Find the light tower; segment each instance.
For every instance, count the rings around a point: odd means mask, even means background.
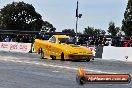
[[[77,0],[77,4],[76,13],[76,45],[77,43],[77,38],[78,34],[77,36],[78,23],[78,18],[81,18],[82,16],[82,14],[79,14],[78,11],[79,5],[78,7],[79,1]]]

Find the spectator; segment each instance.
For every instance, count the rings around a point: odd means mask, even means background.
[[[3,41],[6,42],[10,42],[10,40],[9,36],[6,36],[5,40]]]
[[[129,43],[130,47],[132,47],[132,38],[130,38]]]
[[[124,42],[124,47],[128,47],[129,46],[129,42],[127,41]]]

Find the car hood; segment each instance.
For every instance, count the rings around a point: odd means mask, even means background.
[[[78,45],[70,44],[61,44],[61,45],[63,48],[71,53],[76,54],[87,54],[92,53],[90,49],[86,47]]]

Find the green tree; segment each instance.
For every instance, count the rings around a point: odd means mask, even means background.
[[[105,30],[100,30],[100,34],[103,35],[107,34],[106,33]]]
[[[52,27],[54,26],[47,21],[44,21],[42,25],[42,27],[41,31],[46,32],[55,32],[56,28],[54,27]]]
[[[35,8],[30,4],[29,4],[22,2],[12,2],[12,4],[8,4],[1,9],[0,12],[0,18],[1,22],[0,22],[2,27],[5,28],[9,29],[26,30],[40,30],[42,26],[43,21],[41,15],[35,11]]]
[[[65,29],[61,31],[63,32],[61,33],[69,33],[74,34],[75,33],[74,29]]]
[[[2,23],[1,12],[0,15],[0,30],[2,27]]]
[[[127,8],[126,9],[124,14],[124,18],[122,22],[122,31],[124,31],[124,33],[128,36],[132,36],[132,0],[128,0]]]
[[[110,35],[115,36],[117,35],[120,30],[120,28],[119,27],[115,27],[115,23],[114,22],[110,22],[109,25],[109,26],[108,30],[107,30]]]
[[[87,35],[95,35],[94,31],[94,27],[89,27],[88,25],[88,27],[84,29],[83,33]]]
[[[99,29],[94,29],[94,35],[105,35],[107,33],[103,30]]]
[[[96,35],[105,35],[106,32],[104,30],[98,29],[93,28],[95,27],[89,27],[88,25],[88,27],[84,29],[83,34],[89,35],[93,35],[91,36]]]

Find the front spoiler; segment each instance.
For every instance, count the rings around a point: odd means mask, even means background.
[[[67,57],[71,60],[85,60],[90,59],[94,59],[94,56],[92,55],[70,55]]]

